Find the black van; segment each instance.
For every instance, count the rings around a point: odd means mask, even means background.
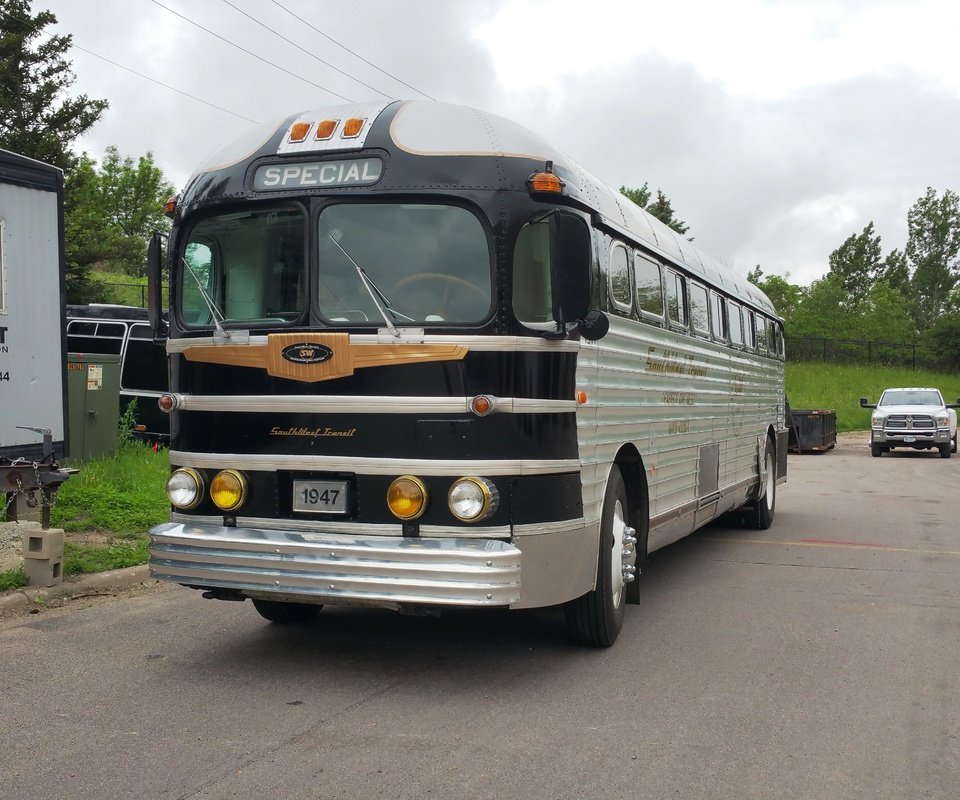
[[[132,401],[136,401],[135,436],[150,442],[169,442],[169,416],[161,411],[157,405],[157,398],[168,389],[169,382],[165,349],[153,341],[146,309],[133,306],[97,304],[67,306],[67,348],[70,353],[91,353],[120,355],[121,360],[120,383],[120,409],[121,415]]]

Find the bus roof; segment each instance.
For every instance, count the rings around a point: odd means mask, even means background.
[[[600,180],[584,167],[528,129],[508,119],[470,107],[427,100],[412,100],[353,104],[316,108],[259,126],[213,152],[190,178],[181,198],[189,204],[199,194],[208,195],[212,186],[225,196],[236,196],[247,173],[236,168],[259,158],[313,157],[352,153],[365,148],[382,148],[397,162],[410,157],[420,162],[413,173],[420,177],[419,186],[438,183],[423,178],[424,158],[437,160],[438,172],[450,172],[438,164],[444,158],[494,157],[521,165],[518,175],[526,176],[551,161],[555,173],[565,182],[565,196],[595,213],[606,226],[692,274],[748,304],[775,316],[775,308],[761,290]],[[525,177],[505,186],[502,179],[495,188],[528,191]],[[234,173],[234,180],[212,180],[212,173]],[[332,133],[319,133],[323,121],[334,124]],[[473,185],[472,175],[461,173],[461,185]],[[359,121],[359,131],[347,129],[347,121]],[[405,186],[391,184],[389,188],[400,190]]]

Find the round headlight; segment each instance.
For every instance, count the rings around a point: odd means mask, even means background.
[[[187,510],[196,506],[203,497],[203,481],[200,475],[195,470],[188,468],[179,468],[170,475],[166,485],[167,496],[173,506],[179,509]]]
[[[494,484],[487,479],[476,477],[466,477],[458,480],[453,484],[448,494],[448,503],[451,513],[460,520],[466,522],[475,522],[491,516],[497,509],[499,502],[499,494]]]
[[[388,489],[387,498],[388,507],[393,514],[402,520],[412,520],[421,516],[426,509],[428,493],[421,480],[413,476],[401,476],[393,481]]]
[[[223,511],[234,511],[242,505],[246,497],[247,489],[247,483],[242,473],[235,470],[225,470],[217,474],[211,483],[210,494],[214,503]]]

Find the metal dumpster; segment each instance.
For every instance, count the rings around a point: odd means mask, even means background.
[[[835,410],[791,410],[788,414],[787,422],[789,429],[789,451],[798,453],[827,451],[835,447],[837,438]]]

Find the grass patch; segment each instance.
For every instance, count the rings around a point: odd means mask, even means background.
[[[0,592],[23,587],[27,584],[24,568],[20,567],[15,569],[7,570],[0,572]]]
[[[954,374],[903,368],[888,368],[877,366],[844,365],[813,362],[797,363],[787,362],[785,372],[786,389],[791,408],[795,410],[827,409],[836,411],[838,431],[869,430],[871,411],[859,407],[859,397],[866,397],[875,404],[884,389],[897,386],[938,387],[948,403],[955,401],[960,393],[960,377]]]
[[[152,526],[167,519],[169,515],[169,504],[164,487],[168,476],[169,462],[167,451],[154,452],[151,447],[139,442],[124,442],[120,446],[115,457],[92,460],[76,465],[81,470],[62,485],[51,513],[51,524],[67,531],[107,531],[119,536],[143,534]]]
[[[104,547],[92,545],[79,545],[66,540],[64,548],[64,575],[94,573],[140,565],[146,563],[148,555],[148,540],[146,534],[131,540],[120,540],[114,538]]]
[[[64,529],[67,534],[64,547],[64,576],[94,573],[145,564],[148,557],[148,529],[169,518],[169,503],[164,491],[169,469],[168,453],[164,450],[155,453],[149,445],[121,438],[116,456],[71,465],[67,460],[64,466],[76,466],[80,470],[61,486],[51,512],[51,526]],[[0,571],[0,592],[27,586],[24,568]],[[93,531],[107,533],[96,542],[70,540],[70,533],[87,533]]]

